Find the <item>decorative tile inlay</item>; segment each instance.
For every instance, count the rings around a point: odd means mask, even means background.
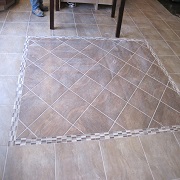
[[[166,71],[152,49],[146,42],[134,40],[120,39],[87,38],[63,37],[45,37],[41,38],[33,37],[29,37],[26,44],[18,82],[17,94],[14,106],[10,136],[10,145],[37,144],[50,143],[69,142],[98,139],[99,140],[119,137],[136,136],[147,134],[152,134],[169,131],[177,131],[180,129],[179,94],[179,90]],[[168,82],[172,83],[171,89],[167,86]]]

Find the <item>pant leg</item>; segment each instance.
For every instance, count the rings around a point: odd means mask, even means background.
[[[42,5],[43,5],[43,0],[39,0],[39,4]]]
[[[30,0],[32,8],[32,10],[37,10],[35,9],[39,8],[40,3],[39,0]]]

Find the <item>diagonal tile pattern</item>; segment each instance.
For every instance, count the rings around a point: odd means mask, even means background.
[[[30,42],[28,46],[24,81],[19,115],[19,121],[16,134],[16,138],[41,138],[56,137],[66,135],[77,135],[110,132],[125,130],[144,129],[151,127],[156,128],[163,126],[170,126],[180,124],[179,96],[171,87],[167,87],[168,79],[157,63],[153,61],[156,60],[146,45],[142,42],[138,41],[122,40],[74,38],[33,38]],[[34,52],[35,46],[37,48]]]

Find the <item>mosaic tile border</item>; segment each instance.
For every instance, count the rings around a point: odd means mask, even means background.
[[[79,37],[68,37],[64,36],[58,37],[55,36],[51,37],[43,37],[29,36],[26,40],[24,47],[23,54],[23,59],[21,63],[20,71],[18,79],[17,87],[16,92],[16,97],[13,109],[14,110],[11,123],[10,135],[9,144],[10,146],[13,145],[44,144],[56,143],[69,142],[73,142],[89,140],[98,140],[111,139],[125,137],[132,137],[136,136],[145,135],[156,134],[166,132],[175,132],[180,130],[180,125],[170,127],[154,128],[131,130],[120,131],[111,133],[110,132],[98,133],[97,133],[82,135],[76,135],[60,136],[54,137],[36,138],[28,139],[26,138],[16,139],[16,132],[18,124],[18,120],[20,109],[21,101],[21,97],[22,91],[25,72],[26,62],[26,57],[28,49],[29,42],[34,39],[40,39],[44,38],[59,39],[89,39],[110,40],[114,41],[118,43],[121,41],[132,41],[144,43],[150,51],[153,56],[158,63],[158,64],[168,78],[171,83],[174,90],[180,95],[180,91],[173,80],[172,79],[155,53],[152,48],[148,43],[147,41],[138,40],[134,39],[124,39],[126,38],[119,39],[107,38]]]

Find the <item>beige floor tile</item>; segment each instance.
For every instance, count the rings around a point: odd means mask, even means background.
[[[7,18],[6,17],[6,22],[28,22],[29,21],[30,13],[31,12],[19,12],[9,11]]]
[[[15,11],[20,11],[18,12],[27,11],[31,11],[31,8],[30,1],[26,0],[19,0],[17,3],[10,7],[10,10]]]
[[[5,180],[14,179],[22,180],[27,179],[42,179],[44,180],[55,179],[55,158],[54,149],[53,145],[36,145],[32,146],[19,146],[9,147],[8,152],[7,162],[5,170],[5,174],[4,178]]]
[[[116,24],[116,22],[114,18],[110,18],[110,17],[109,13],[108,15],[94,15],[95,19],[97,24],[99,25],[103,24],[101,25],[106,25],[115,26]]]
[[[57,179],[68,180],[76,179],[89,180],[102,179],[102,180],[106,179],[104,171],[102,159],[100,150],[99,145],[97,141],[89,142],[82,142],[74,143],[60,144],[56,144],[56,177]]]
[[[20,64],[22,60],[22,54],[0,54],[1,57],[0,62],[0,75],[18,75],[20,70]]]
[[[18,78],[17,77],[1,76],[0,77],[0,95],[1,93],[0,98],[0,105],[13,105],[14,103],[16,93],[17,81]]]
[[[9,134],[11,123],[11,121],[13,113],[13,106],[0,106],[0,145],[7,145],[9,140]]]
[[[61,24],[65,23],[69,24],[70,23],[71,24],[75,22],[74,19],[73,13],[63,13],[60,11],[61,12],[56,12],[55,15],[55,21],[54,19],[55,24],[58,23],[56,24]],[[48,20],[49,22],[49,19]]]
[[[141,136],[140,138],[146,155],[153,174],[154,178],[158,180],[171,179],[176,179],[180,177],[180,170],[179,172],[180,166],[180,158],[178,158],[180,155],[180,149],[178,144],[173,134],[171,133],[161,133],[161,134],[145,136]]]
[[[175,53],[179,56],[180,54],[180,41],[168,41],[169,46],[170,46]]]
[[[8,11],[0,11],[0,22],[4,22],[6,18]]]
[[[180,91],[180,74],[170,74],[171,77],[176,84]]]
[[[104,164],[107,176],[107,179],[132,179],[136,180],[143,179],[149,180],[147,179],[153,179],[148,166],[146,159],[144,155],[143,150],[139,141],[138,138],[119,138],[121,139],[105,140],[100,142],[102,150],[102,154],[104,162]]]
[[[39,17],[33,14],[34,13],[31,14],[29,22],[34,23],[32,22],[37,23],[49,23],[50,21],[50,15],[49,10],[47,13],[46,11],[44,17]],[[57,18],[53,19],[56,20],[56,19]]]
[[[6,158],[7,148],[6,146],[0,146],[0,179],[3,179],[3,175],[5,163]]]
[[[180,37],[179,37],[171,30],[158,29],[159,32],[164,39],[164,40],[169,41],[178,41],[179,40],[180,42]]]
[[[180,146],[180,131],[174,133],[178,141],[178,142]]]
[[[74,14],[75,23],[80,24],[86,24],[86,25],[90,24],[94,24],[95,26],[96,22],[95,19],[93,15],[94,14]]]

